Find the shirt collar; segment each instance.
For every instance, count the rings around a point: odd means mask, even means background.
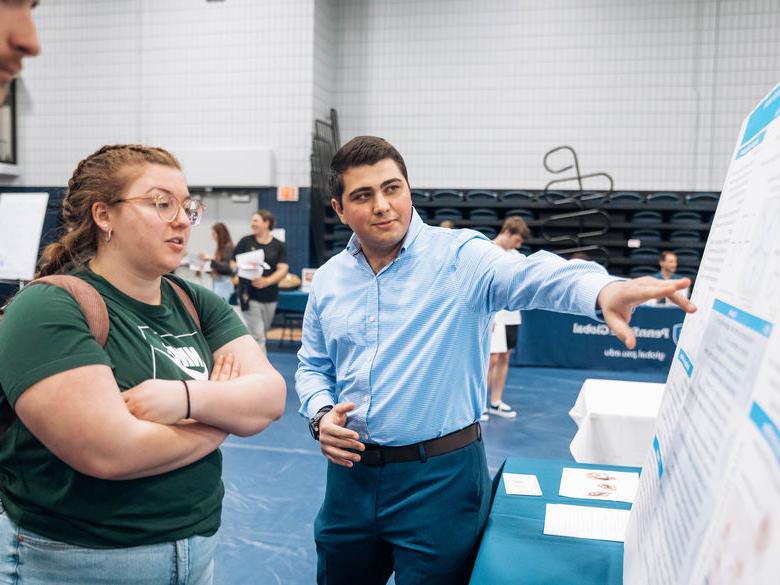
[[[424,223],[414,208],[412,208],[412,214],[411,221],[403,240],[399,255],[404,253],[413,243],[423,228]],[[348,253],[354,256],[361,252],[362,248],[356,234],[354,232],[348,242],[346,248]]]

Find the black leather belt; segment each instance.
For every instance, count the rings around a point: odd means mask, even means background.
[[[481,429],[478,421],[460,430],[438,438],[410,445],[400,446],[382,446],[374,444],[365,444],[366,450],[360,453],[361,463],[371,466],[382,466],[389,463],[398,463],[418,460],[424,462],[430,457],[441,455],[457,450],[481,439]]]

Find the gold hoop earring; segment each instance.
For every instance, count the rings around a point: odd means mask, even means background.
[[[112,235],[112,229],[109,228],[106,234],[105,239],[105,243],[109,243],[111,239]]]

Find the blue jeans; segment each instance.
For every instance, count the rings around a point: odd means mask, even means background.
[[[214,292],[228,302],[235,289],[234,285],[232,284],[231,277],[220,275],[214,275],[212,278],[212,288]]]
[[[216,535],[209,537],[194,536],[189,538],[167,543],[115,549],[90,549],[52,540],[28,531],[15,525],[0,506],[0,584],[7,585],[211,585],[213,581],[213,559],[216,542]]]

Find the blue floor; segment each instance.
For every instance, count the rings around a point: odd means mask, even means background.
[[[296,414],[299,404],[294,389],[295,354],[291,352],[271,352],[268,358],[285,377],[288,388],[286,415],[260,435],[248,439],[230,438],[223,447],[226,495],[215,563],[215,585],[256,585],[260,584],[309,585],[315,582],[316,556],[313,539],[313,521],[324,494],[326,461],[309,434],[305,420]],[[519,411],[517,419],[492,418],[482,426],[491,474],[495,472],[506,457],[514,455],[571,460],[568,446],[577,428],[567,415],[585,378],[604,378],[656,382],[665,382],[665,374],[638,374],[615,372],[537,368],[511,368],[503,399]]]

